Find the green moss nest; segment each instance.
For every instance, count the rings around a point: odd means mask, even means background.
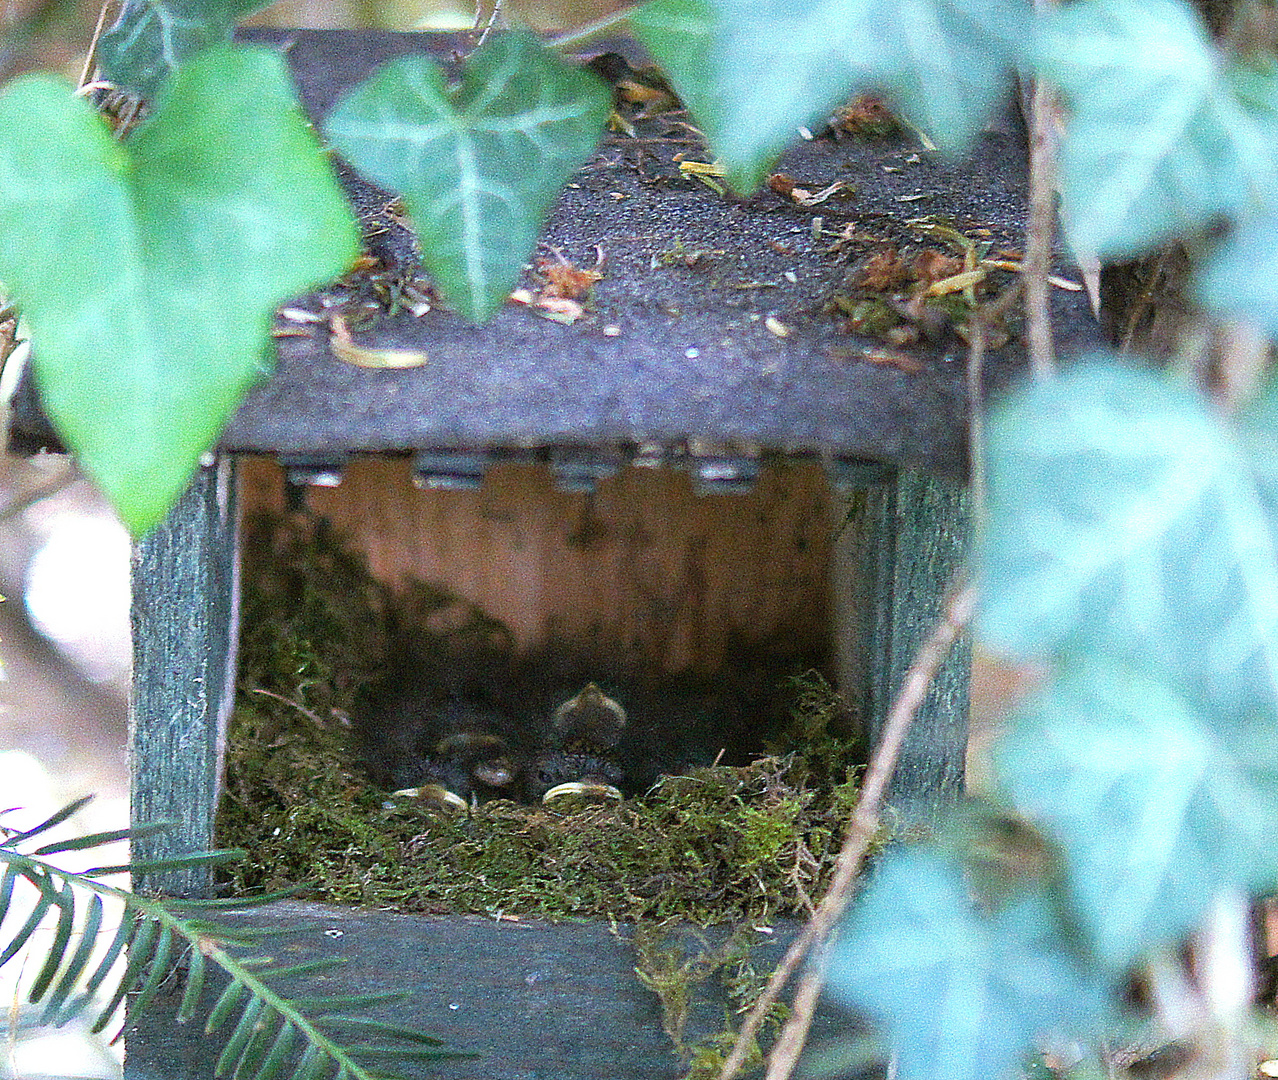
[[[805,915],[827,888],[842,829],[856,798],[856,748],[834,736],[847,709],[819,675],[809,672],[791,680],[793,724],[769,754],[746,766],[703,768],[664,778],[643,798],[563,812],[496,800],[452,816],[414,803],[396,804],[366,782],[350,744],[350,721],[399,640],[496,625],[437,590],[416,586],[394,593],[371,576],[365,563],[319,523],[255,521],[246,536],[239,696],[231,724],[225,792],[219,818],[219,844],[246,848],[252,856],[230,871],[230,887],[241,894],[292,886],[311,899],[415,912],[649,921],[678,919],[704,925]],[[446,610],[451,630],[430,631],[431,620]]]

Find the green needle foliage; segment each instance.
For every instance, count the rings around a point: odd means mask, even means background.
[[[42,1007],[39,1024],[60,1026],[84,1014],[95,1033],[110,1026],[127,997],[130,1016],[144,1015],[165,980],[178,978],[183,989],[176,1022],[190,1022],[199,1017],[210,974],[216,970],[229,981],[207,1014],[205,1033],[225,1040],[214,1075],[267,1080],[311,1080],[336,1075],[356,1080],[375,1080],[396,1075],[384,1067],[385,1060],[420,1061],[462,1056],[423,1032],[352,1013],[386,1000],[385,996],[288,998],[276,985],[281,978],[298,979],[340,964],[340,958],[287,966],[273,964],[257,945],[263,935],[247,924],[238,927],[215,921],[213,915],[241,912],[282,895],[230,900],[181,900],[144,897],[101,880],[120,873],[218,866],[242,857],[243,851],[223,850],[142,864],[104,865],[77,872],[61,869],[49,857],[72,851],[90,851],[124,840],[136,840],[169,827],[160,823],[53,841],[50,834],[86,804],[87,798],[72,803],[27,831],[0,828],[0,966],[31,952],[32,934],[51,917],[55,928],[26,996],[31,1004]],[[123,916],[113,932],[103,930],[105,900],[122,906]]]

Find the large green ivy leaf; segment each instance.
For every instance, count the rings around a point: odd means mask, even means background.
[[[95,56],[105,80],[148,99],[153,99],[163,83],[186,58],[213,44],[229,42],[236,21],[265,6],[268,0],[124,0],[115,23],[100,38]]]
[[[994,1080],[1009,1075],[1030,1055],[1040,1037],[1076,1033],[1096,1023],[1105,1013],[1106,987],[1090,975],[1074,953],[1055,906],[1043,889],[1028,890],[988,913],[975,907],[960,864],[929,847],[890,851],[853,908],[832,950],[826,992],[886,1022],[902,1080]]]
[[[989,519],[979,556],[985,596],[978,623],[988,643],[1019,658],[1047,657],[1067,650],[1105,652],[1154,671],[1223,719],[1278,711],[1278,554],[1271,520],[1248,455],[1236,436],[1195,394],[1150,372],[1135,370],[1101,355],[1049,382],[1034,384],[991,418],[988,443]]]
[[[1258,395],[1239,412],[1237,420],[1239,433],[1262,492],[1270,508],[1272,520],[1278,521],[1278,380],[1271,378]]]
[[[0,278],[18,299],[32,332],[35,371],[50,418],[136,534],[158,523],[250,384],[261,374],[273,307],[280,301],[342,271],[358,252],[358,231],[317,142],[297,109],[283,59],[273,51],[218,46],[180,68],[153,116],[124,147],[114,142],[91,106],[54,79],[36,75],[13,82],[0,97]]]
[[[1030,9],[1015,0],[824,0],[799,6],[787,0],[653,0],[630,18],[637,34],[668,74],[724,166],[727,181],[741,193],[754,190],[800,126],[814,121],[857,89],[877,89],[942,146],[960,150],[975,136],[993,108],[1006,99],[1009,72],[1023,51]]]
[[[1198,300],[1211,309],[1258,326],[1271,336],[1278,336],[1278,205],[1241,225],[1194,273],[1194,289]]]
[[[1111,661],[1088,657],[1066,666],[1041,696],[1025,707],[995,750],[999,780],[1019,808],[1062,846],[1075,909],[1103,960],[1120,972],[1154,944],[1173,943],[1200,924],[1218,891],[1234,886],[1246,891],[1272,891],[1278,879],[1278,726],[1273,713],[1219,724],[1163,682]]]
[[[420,239],[422,260],[446,301],[472,321],[481,322],[495,312],[518,281],[520,270],[532,252],[550,206],[563,186],[597,146],[612,103],[608,90],[593,73],[564,63],[528,32],[502,33],[468,59],[460,87],[450,92],[440,68],[427,57],[407,57],[387,64],[337,104],[324,126],[333,145],[360,171],[403,197]]]
[[[1040,47],[1039,70],[1063,89],[1071,108],[1062,161],[1063,207],[1068,234],[1076,249],[1117,257],[1140,253],[1171,237],[1205,227],[1217,215],[1247,214],[1272,190],[1278,162],[1278,80],[1259,68],[1228,69],[1210,44],[1196,11],[1180,0],[1095,0],[1086,4],[1063,5],[1046,24]]]

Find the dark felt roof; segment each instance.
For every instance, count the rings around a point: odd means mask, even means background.
[[[845,333],[822,307],[849,273],[849,258],[829,255],[830,236],[813,239],[814,215],[832,232],[851,223],[857,236],[916,241],[905,220],[943,214],[964,229],[987,228],[996,245],[1020,249],[1025,200],[1024,134],[1012,119],[981,137],[970,160],[957,164],[935,159],[908,140],[799,140],[779,167],[812,191],[840,179],[856,187],[855,196],[804,209],[767,190],[747,200],[724,197],[679,174],[673,154],[706,161],[705,152],[666,117],[641,125],[642,139],[611,135],[557,202],[544,239],[579,265],[594,263],[597,245],[607,260],[587,318],[567,327],[511,304],[481,329],[446,311],[381,316],[355,337],[359,345],[416,349],[430,357],[426,366],[407,370],[371,370],[348,365],[329,353],[326,333],[280,339],[278,372],[250,394],[222,437],[226,450],[294,454],[405,451],[424,448],[658,445],[685,449],[690,440],[741,451],[807,452],[962,470],[965,454],[964,344],[957,339],[899,350]],[[307,109],[319,118],[345,88],[394,54],[427,48],[448,56],[457,40],[454,36],[305,30],[249,32],[254,38],[284,42]],[[1094,336],[1082,294],[1055,291],[1064,336]],[[1018,345],[988,361],[995,385],[1020,364]],[[662,257],[678,249],[705,252],[691,265]],[[783,339],[767,329],[769,315],[791,330]],[[375,204],[380,198],[365,188],[357,200]],[[19,417],[16,443],[32,425]]]

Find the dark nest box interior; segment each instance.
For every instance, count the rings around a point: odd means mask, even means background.
[[[843,181],[843,195],[804,206],[782,187],[744,200],[725,197],[681,173],[674,156],[705,157],[689,130],[658,117],[641,121],[636,135],[611,135],[561,196],[543,237],[549,251],[603,271],[580,318],[567,324],[513,303],[480,329],[443,310],[385,310],[374,272],[289,304],[316,317],[280,321],[277,373],[250,395],[165,525],[138,545],[134,563],[133,817],[182,820],[182,830],[154,841],[156,854],[210,848],[235,679],[241,519],[253,509],[304,510],[332,521],[388,584],[408,577],[438,585],[501,623],[521,656],[569,642],[603,672],[640,670],[648,685],[675,685],[685,676],[717,678],[748,656],[822,662],[873,740],[916,648],[939,615],[943,591],[963,559],[968,536],[966,344],[948,322],[914,310],[871,338],[854,322],[868,260],[887,251],[951,254],[944,237],[962,233],[1005,262],[1020,249],[1025,200],[1024,134],[1012,118],[986,132],[967,162],[941,160],[901,134],[866,140],[831,132],[797,143],[778,168],[808,191]],[[486,1055],[479,1063],[444,1063],[440,1076],[650,1078],[681,1075],[654,996],[635,981],[630,947],[604,926],[378,914],[289,904],[257,916],[289,925],[291,955],[347,955],[341,978],[360,991],[389,986],[413,992],[397,1016]],[[962,790],[969,654],[956,648],[929,695],[904,752],[892,798],[905,816],[922,820]],[[322,31],[251,31],[253,38],[286,47],[307,110],[318,120],[340,93],[394,55],[427,50],[448,61],[458,40],[436,35]],[[206,1076],[209,1059],[198,1038],[156,1026],[129,1037],[129,1076]],[[334,304],[350,315],[357,347],[419,351],[427,362],[411,369],[375,370],[347,363],[331,350],[327,316]],[[347,177],[384,269],[411,250],[382,213],[389,197]],[[986,386],[1004,382],[1023,354],[1014,325],[986,362]],[[19,450],[55,445],[34,412],[18,410],[11,438]],[[1059,291],[1057,313],[1068,327],[1085,328],[1084,301]],[[174,875],[157,884],[178,895],[208,889],[199,875]]]

